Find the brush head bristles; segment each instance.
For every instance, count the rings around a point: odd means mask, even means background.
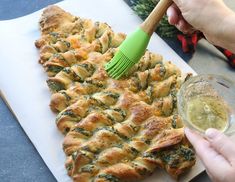
[[[123,54],[121,50],[119,50],[112,59],[112,60],[105,65],[105,70],[108,72],[109,76],[115,79],[118,79],[136,63],[134,62],[133,62],[127,57]]]
[[[147,46],[150,39],[150,36],[140,28],[138,28],[138,29],[129,35],[123,42],[120,46],[119,49],[111,61],[105,65],[105,68],[111,78],[118,79],[126,72],[136,63],[138,62],[145,51]]]

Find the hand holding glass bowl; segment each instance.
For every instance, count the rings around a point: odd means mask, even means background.
[[[235,84],[231,81],[222,76],[216,75],[200,75],[192,77],[183,84],[178,93],[177,98],[178,111],[185,125],[186,126],[203,134],[209,128],[214,128],[219,130],[223,132],[228,135],[235,133]]]

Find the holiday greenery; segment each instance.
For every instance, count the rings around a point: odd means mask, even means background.
[[[130,3],[133,10],[144,20],[151,12],[159,1],[160,0],[130,0]],[[173,26],[168,23],[167,16],[165,15],[160,22],[156,30],[156,31],[160,36],[165,37],[175,37],[179,31]]]

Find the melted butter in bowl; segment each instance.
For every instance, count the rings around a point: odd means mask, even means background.
[[[205,131],[209,128],[215,128],[221,131],[225,131],[227,128],[229,124],[229,111],[226,105],[223,101],[223,100],[216,97],[204,96],[200,97],[197,97],[191,98],[188,102],[186,110],[186,116],[188,121],[195,127],[200,130]]]
[[[214,128],[219,130],[229,135],[234,134],[235,132],[235,85],[232,81],[227,79],[222,76],[216,75],[199,75],[191,78],[184,83],[181,87],[177,95],[177,106],[179,114],[182,120],[186,126],[199,132],[203,134],[209,128]]]

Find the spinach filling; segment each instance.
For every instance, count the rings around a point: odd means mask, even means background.
[[[143,140],[145,144],[146,143],[148,145],[152,144],[151,143],[151,140],[149,139],[145,139]]]
[[[53,92],[57,92],[61,90],[65,90],[65,85],[62,83],[57,82],[52,80],[47,80],[47,84],[51,91]]]
[[[85,172],[90,173],[94,171],[95,167],[94,165],[87,165],[83,166],[80,170],[82,171],[80,172]]]
[[[99,100],[96,100],[98,99],[91,97],[93,96],[89,96],[89,98],[87,99],[93,100],[95,105],[97,105],[103,109],[108,109],[108,106],[104,104],[104,103]]]
[[[112,36],[109,32],[108,37],[108,47],[110,47],[112,43],[113,36],[112,38]]]
[[[61,41],[67,46],[65,47],[70,48],[71,45],[70,42],[62,40],[64,41]]]
[[[87,158],[87,160],[88,158],[91,163],[92,159],[89,157],[89,153],[88,152],[90,151],[86,150],[80,150],[78,151],[73,152],[71,156],[73,161],[74,161],[78,158],[77,157],[82,155],[83,156]]]
[[[54,37],[59,38],[59,33],[55,32],[49,32],[49,36],[50,35]]]
[[[135,92],[137,92],[141,90],[142,89],[140,84],[140,80],[137,74],[132,78],[132,79],[134,83],[136,89]]]
[[[183,156],[185,160],[190,161],[196,160],[195,159],[195,152],[190,148],[183,146],[182,145],[179,149],[179,154]]]
[[[52,43],[56,43],[59,38],[60,38],[59,33],[55,32],[50,32],[49,35],[50,35],[52,40],[51,41]]]
[[[71,100],[72,98],[64,91],[59,92],[62,94],[63,94],[67,101]]]
[[[115,135],[116,134],[121,138],[126,141],[130,140],[128,137],[121,133],[117,130],[114,130]]]
[[[153,101],[153,86],[152,85],[148,86],[148,87],[146,91],[146,95],[147,95],[149,99],[149,103],[150,105]]]
[[[116,108],[112,110],[119,112],[123,118],[124,120],[126,116],[126,112],[123,110],[119,108]]]
[[[64,111],[61,115],[66,115],[74,118],[78,116],[72,112],[74,111],[70,110],[68,110]]]
[[[71,164],[67,164],[66,167],[66,168],[68,171],[72,170],[73,167],[72,162]]]
[[[173,117],[172,122],[172,124],[171,124],[173,128],[177,128],[177,121],[178,115],[175,114]]]
[[[90,73],[90,75],[94,73],[95,69],[95,68],[92,64],[88,64],[85,63],[81,64],[78,65],[86,69],[86,71]]]
[[[192,77],[192,74],[189,73],[189,75],[188,73],[184,81],[184,82],[188,80],[188,79]]]
[[[90,152],[94,154],[98,154],[103,150],[99,148],[92,148],[92,150],[89,146],[85,146],[81,148],[83,152],[84,151],[85,152],[83,153]],[[88,156],[87,155],[87,157],[88,157]]]
[[[152,154],[154,153],[145,152],[144,154],[143,152],[143,158],[151,158],[155,159],[156,157],[157,156]]]
[[[69,67],[65,67],[65,69],[64,67],[62,71],[68,74],[72,73],[71,72],[71,68]]]
[[[106,116],[108,120],[109,119],[113,124],[117,121],[113,118],[115,117],[112,117],[112,116],[108,114],[103,112],[103,113],[105,116],[105,118]]]
[[[67,61],[65,59],[61,53],[57,53],[53,54],[53,55],[51,59],[54,59],[55,58],[64,63],[67,65],[69,65]]]
[[[123,148],[123,144],[122,143],[118,143],[118,144],[113,145],[113,147],[122,148]]]
[[[63,67],[56,65],[48,65],[46,69],[46,72],[51,72],[55,74],[59,73],[62,69],[63,71]]]
[[[170,154],[166,153],[163,153],[162,151],[161,157],[162,161],[170,166],[170,167],[175,168],[177,167],[180,161],[180,156],[176,154],[168,153]]]
[[[99,178],[103,178],[107,181],[112,182],[120,182],[120,179],[117,177],[113,175],[109,174],[100,174],[96,177]]]
[[[92,133],[91,132],[86,130],[82,128],[73,128],[75,129],[71,130],[82,134],[83,135],[88,137],[92,135]]]
[[[78,155],[78,152],[76,151],[71,154],[73,155],[71,155],[73,160],[75,161]]]
[[[68,75],[69,77],[73,77],[71,79],[81,82],[85,81],[78,75],[69,67],[65,67],[65,68],[61,70]]]
[[[96,131],[93,132],[97,132],[101,130],[106,130],[117,135],[117,136],[126,141],[130,139],[129,138],[121,133],[119,132],[117,132],[119,131],[113,128],[114,127],[106,126],[102,126],[104,127],[100,127],[94,130]]]
[[[139,152],[136,148],[133,147],[130,147],[131,153],[135,156],[136,156],[140,153]]]
[[[164,65],[162,64],[161,63],[160,70],[160,76],[163,77],[165,75],[166,71],[166,69]]]
[[[133,130],[134,132],[138,132],[140,128],[140,126],[130,125],[130,126]]]
[[[161,159],[163,163],[164,163],[170,166],[168,167],[174,168],[178,167],[182,162],[187,161],[191,161],[195,160],[195,154],[193,150],[192,149],[185,146],[173,146],[175,147],[171,148],[173,150],[165,149],[167,150],[156,151],[148,153],[144,153],[143,156],[145,158],[150,158],[155,160],[157,159]]]
[[[120,94],[111,92],[103,92],[103,93],[112,98],[116,100],[119,98]]]
[[[95,86],[100,88],[104,88],[104,84],[100,81],[92,80],[86,80],[85,82],[89,84],[91,84]]]
[[[82,118],[81,117],[76,115],[77,114],[74,114],[72,110],[66,110],[61,112],[57,115],[56,120],[57,125],[60,120],[62,116],[68,116],[72,118],[74,119],[72,121],[71,119],[68,121],[76,122],[80,121]]]
[[[173,102],[173,108],[177,108],[177,93],[176,89],[173,89],[170,94],[172,98]]]
[[[96,39],[98,43],[99,47],[99,50],[97,50],[98,52],[103,53],[103,46],[100,40],[98,39]]]
[[[125,110],[124,112],[123,110],[119,108],[114,108],[116,109],[108,109],[111,110],[111,113],[102,112],[107,118],[108,119],[114,124],[116,122],[120,122],[124,120],[126,116]],[[117,114],[120,115],[121,118],[119,118],[119,115],[116,119],[115,116],[117,116]],[[116,112],[118,113],[113,113]]]

